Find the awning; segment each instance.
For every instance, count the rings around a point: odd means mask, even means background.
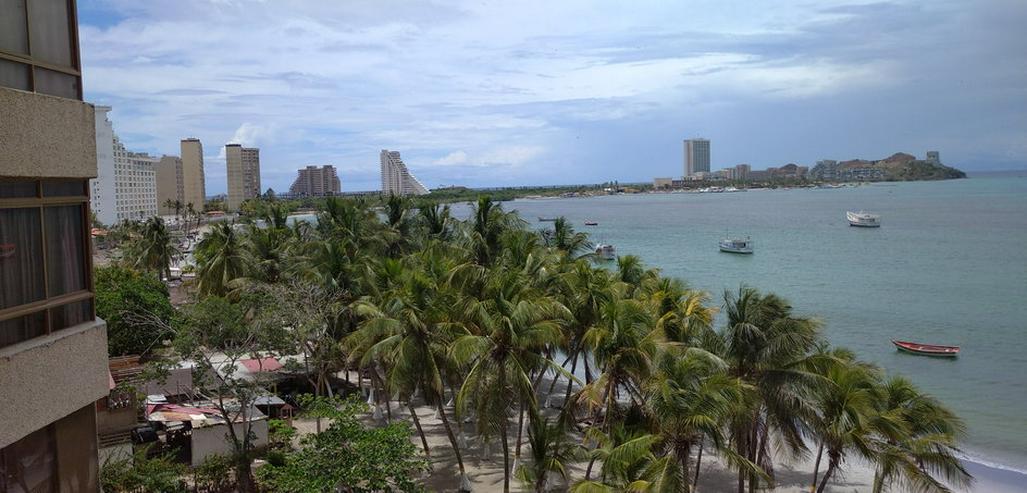
[[[267,358],[253,359],[244,359],[240,361],[249,372],[274,372],[284,367],[274,357],[265,357]]]

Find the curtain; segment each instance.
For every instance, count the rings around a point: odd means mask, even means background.
[[[45,207],[46,253],[48,284],[48,298],[85,289],[84,225],[81,205]]]
[[[0,210],[0,310],[37,301],[45,297],[43,277],[43,270],[39,208],[12,208]]]

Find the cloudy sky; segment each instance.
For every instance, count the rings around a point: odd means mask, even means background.
[[[919,155],[936,148],[946,163],[968,170],[1027,169],[1027,2],[1016,0],[851,1],[717,1],[605,2],[585,0],[439,2],[378,0],[173,0],[79,0],[85,95],[90,102],[112,105],[115,130],[131,150],[177,154],[180,138],[196,136],[205,144],[208,195],[225,191],[224,143],[260,146],[263,186],[285,191],[299,166],[333,163],[347,191],[377,189],[379,149],[400,150],[407,165],[429,187],[448,185],[492,186],[641,181],[682,174],[682,138],[701,136],[711,139],[713,169],[751,162],[754,169],[794,162],[807,165],[821,158],[883,157],[899,150]]]

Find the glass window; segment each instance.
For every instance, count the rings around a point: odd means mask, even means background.
[[[47,334],[45,315],[45,311],[40,311],[35,313],[12,319],[0,321],[0,348],[4,347]]]
[[[0,210],[0,310],[41,300],[45,297],[40,215],[39,208],[13,208]]]
[[[4,13],[0,18],[0,50],[22,54],[27,54],[28,50],[26,26],[26,19],[25,0],[0,0],[0,12]]]
[[[37,183],[34,181],[0,181],[0,198],[33,198],[37,196]]]
[[[30,66],[28,65],[3,59],[0,59],[0,86],[29,91],[31,90],[30,75],[29,77]],[[3,27],[0,27],[0,32],[2,32]]]
[[[0,450],[0,490],[9,493],[40,493],[56,491],[57,484],[56,475],[56,451],[54,427],[50,425],[29,435],[14,443]]]
[[[84,236],[82,210],[82,205],[69,205],[67,206],[50,206],[45,208],[46,242],[46,257],[48,280],[48,298],[81,290],[86,289],[84,248],[83,241]]]
[[[43,197],[71,196],[78,196],[87,195],[85,190],[86,182],[82,180],[48,180],[43,182]]]
[[[68,0],[31,0],[29,12],[31,29],[31,55],[35,59],[70,68],[77,68],[73,65],[71,26],[69,17]]]
[[[51,309],[51,331],[56,331],[74,326],[92,319],[92,305],[91,300],[83,300],[83,301],[72,303]]]
[[[57,96],[72,99],[78,99],[78,78],[74,76],[54,71],[41,68],[37,66],[35,69],[35,92]]]

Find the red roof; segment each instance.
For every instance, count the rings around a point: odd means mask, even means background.
[[[245,359],[240,361],[245,367],[245,368],[251,372],[271,372],[283,368],[282,364],[272,357],[265,357],[267,358],[255,359]]]

